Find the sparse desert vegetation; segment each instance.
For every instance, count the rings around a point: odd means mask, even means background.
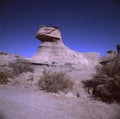
[[[74,83],[73,84],[73,80],[72,82],[69,77],[63,72],[53,72],[44,70],[43,74],[38,82],[38,87],[39,85],[40,89],[45,90],[48,92],[55,92],[55,93],[59,91],[64,91],[72,88]]]
[[[22,73],[27,72],[34,72],[34,69],[32,65],[29,61],[22,59],[23,60],[19,59],[21,60],[18,59],[14,62],[9,63],[9,65],[5,67],[1,67],[0,70],[0,84],[7,84],[9,82],[8,78],[13,78],[17,76]]]
[[[9,82],[8,78],[12,78],[12,76],[13,76],[11,72],[7,71],[0,71],[0,84],[7,84]]]
[[[11,62],[8,67],[12,68],[13,70],[13,72],[14,76],[18,76],[20,74],[24,72],[34,72],[34,69],[31,63],[27,60],[22,59],[18,59],[14,62]]]
[[[99,66],[96,68],[96,74],[93,76],[92,80],[83,81],[83,82],[85,86],[88,90],[92,90],[92,96],[94,96],[94,97],[102,100],[103,101],[108,102],[112,102],[117,101],[115,102],[120,102],[120,57],[118,54],[117,56],[107,63],[105,65]]]

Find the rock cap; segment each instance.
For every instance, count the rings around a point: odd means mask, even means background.
[[[61,40],[61,34],[60,29],[56,26],[48,27],[43,25],[39,27],[39,29],[36,34],[36,38],[41,41],[43,42],[44,41],[52,41]]]

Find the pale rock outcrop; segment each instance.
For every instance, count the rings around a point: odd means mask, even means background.
[[[42,41],[53,41],[54,39],[54,41],[62,39],[61,38],[61,34],[59,28],[55,26],[51,27],[47,27],[42,25],[39,30],[38,30],[36,34],[36,38],[37,38]]]
[[[112,50],[108,50],[106,54],[100,59],[100,63],[103,64],[105,64],[113,59],[117,54],[116,52]]]
[[[17,55],[10,54],[2,52],[0,52],[0,67],[5,66],[6,66],[11,62],[17,61],[15,60],[17,59],[22,59],[24,58]]]
[[[94,52],[88,53],[82,53],[76,52],[72,50],[65,46],[63,42],[61,37],[61,33],[58,27],[52,26],[54,27],[51,27],[41,26],[38,31],[36,35],[36,39],[37,37],[41,42],[40,46],[39,46],[37,51],[30,59],[32,62],[48,64],[61,65],[63,66],[67,64],[68,65],[72,65],[74,67],[78,67],[80,69],[85,68],[89,68],[94,67],[97,63],[98,65],[99,59],[99,54]]]

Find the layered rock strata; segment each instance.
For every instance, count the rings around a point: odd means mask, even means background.
[[[39,63],[48,64],[63,65],[61,66],[67,65],[71,65],[78,66],[80,68],[85,68],[94,67],[97,63],[98,65],[99,59],[99,54],[94,52],[88,53],[82,53],[76,52],[72,50],[65,46],[63,42],[61,37],[61,33],[59,28],[55,26],[51,27],[41,26],[37,32],[36,34],[36,38],[41,41],[40,47],[39,45],[37,52],[29,59],[33,62]]]

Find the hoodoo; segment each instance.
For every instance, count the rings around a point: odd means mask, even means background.
[[[54,26],[53,27],[41,26],[37,32],[36,34],[36,38],[41,41],[40,47],[39,45],[37,52],[29,59],[33,62],[38,63],[53,64],[53,63],[57,65],[61,65],[63,66],[67,64],[70,64],[75,66],[79,66],[79,68],[87,68],[94,67],[97,63],[98,65],[99,58],[99,54],[94,52],[86,53],[82,53],[76,52],[70,49],[64,45],[61,35],[60,29],[58,27]]]

